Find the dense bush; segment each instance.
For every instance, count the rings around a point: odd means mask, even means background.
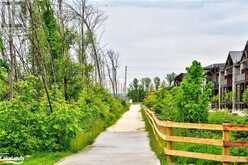
[[[187,72],[185,79],[182,82],[177,93],[176,102],[178,110],[178,112],[179,120],[183,122],[197,122],[195,123],[203,122],[207,122],[208,114],[208,107],[210,99],[211,91],[211,84],[204,85],[204,78],[203,69],[200,63],[196,61],[193,61],[192,65],[190,67],[186,68]]]
[[[7,96],[6,94],[8,90],[7,81],[6,83],[6,78],[8,77],[7,73],[9,69],[9,67],[6,61],[5,61],[1,59],[0,60],[0,88],[1,86],[0,95],[0,101],[6,98]],[[0,50],[1,48],[1,37],[0,39]]]
[[[99,18],[97,12],[86,11],[94,18],[97,18],[102,21],[96,21],[94,26],[88,26],[88,28],[81,28],[80,32],[69,25],[76,20],[74,19],[70,20],[67,25],[63,15],[65,8],[60,8],[60,16],[57,16],[58,10],[51,0],[35,0],[28,3],[29,8],[23,3],[18,11],[18,16],[25,16],[29,23],[28,27],[25,30],[25,36],[20,38],[23,42],[17,45],[17,38],[13,36],[17,29],[14,29],[8,37],[4,34],[0,33],[0,153],[7,153],[11,155],[19,155],[32,154],[37,151],[42,153],[51,151],[74,150],[89,143],[98,133],[111,124],[127,109],[127,105],[123,101],[113,97],[104,90],[105,86],[104,82],[108,80],[106,69],[110,64],[110,61],[102,58],[106,50],[99,51],[91,48],[98,45],[94,28],[102,23],[104,15],[103,12]],[[80,5],[84,8],[89,8],[93,11],[99,11],[93,6],[86,3]],[[63,1],[59,1],[59,6],[65,5]],[[120,63],[115,52],[116,59],[116,63]],[[74,15],[76,11],[74,8],[71,14]],[[82,19],[87,19],[85,14]],[[112,78],[109,70],[109,78]]]
[[[145,88],[145,84],[140,83],[138,79],[135,78],[132,83],[128,89],[128,98],[132,100],[134,102],[139,102],[143,101],[143,100],[145,97],[147,93],[146,89]]]
[[[158,116],[161,120],[173,120],[173,121],[177,120],[177,111],[176,107],[175,100],[174,98],[177,90],[176,88],[169,90],[163,87],[159,91],[153,92],[150,93],[145,99],[143,103],[148,107],[155,111]]]
[[[248,89],[247,87],[242,96],[242,101],[246,103],[248,103]]]
[[[155,92],[149,94],[147,98],[144,100],[144,104],[149,107],[157,113],[160,118],[166,120],[170,120],[184,122],[207,122],[208,114],[208,107],[210,99],[210,95],[211,91],[210,84],[206,85],[204,83],[203,69],[198,61],[194,61],[191,66],[187,70],[187,75],[179,87],[174,87],[169,89],[163,88]]]
[[[24,155],[36,152],[49,151],[60,151],[70,149],[72,144],[72,140],[81,134],[90,132],[92,128],[97,127],[94,125],[101,123],[103,129],[111,124],[118,119],[123,112],[127,109],[127,105],[124,101],[114,98],[104,90],[98,87],[94,87],[90,90],[85,90],[80,92],[79,100],[68,102],[64,101],[62,93],[54,87],[53,91],[51,94],[52,97],[53,113],[49,113],[47,103],[45,97],[40,97],[40,99],[34,99],[40,95],[36,92],[40,90],[34,89],[32,83],[39,83],[36,81],[31,81],[29,78],[29,81],[23,81],[18,84],[19,96],[12,100],[6,100],[0,102],[0,150],[1,153],[8,153],[12,155]],[[75,142],[73,148],[76,148]],[[35,87],[40,86],[36,84]]]
[[[232,100],[234,93],[231,91],[227,91],[229,92],[226,92],[224,96],[224,100],[227,102],[232,102]]]

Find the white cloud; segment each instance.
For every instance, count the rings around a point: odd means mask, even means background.
[[[137,0],[127,5],[122,4],[105,6],[100,5],[100,8],[105,11],[108,18],[105,24],[105,41],[109,46],[116,49],[120,52],[122,66],[128,65],[130,70],[129,79],[140,76],[163,76],[167,73],[174,71],[179,73],[183,71],[186,66],[190,64],[193,59],[199,60],[205,65],[218,62],[225,62],[228,51],[232,49],[237,50],[243,49],[245,43],[248,38],[248,25],[247,21],[248,13],[248,8],[247,1],[217,1],[191,1],[171,1],[147,0],[145,1]],[[120,0],[116,1],[112,0],[111,3],[124,2]],[[150,6],[144,4],[154,4]],[[131,0],[125,0],[126,3]]]

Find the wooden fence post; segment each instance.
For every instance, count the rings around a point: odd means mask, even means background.
[[[248,163],[248,157],[236,156],[231,156],[229,152],[231,147],[248,147],[248,142],[234,141],[230,141],[230,131],[248,131],[248,125],[233,125],[228,123],[220,124],[214,124],[192,123],[182,123],[167,121],[162,121],[156,118],[156,115],[152,111],[146,110],[147,117],[150,119],[150,123],[157,138],[161,139],[167,144],[165,147],[164,142],[162,148],[164,148],[165,155],[166,157],[166,161],[168,165],[172,165],[174,164],[173,160],[174,156],[183,157],[193,158],[198,159],[209,160],[221,162],[224,165],[228,165],[231,163]],[[209,154],[205,153],[192,152],[177,150],[173,150],[173,142],[188,143],[202,144],[209,145],[213,145],[222,147],[223,151],[222,155]],[[201,138],[191,137],[177,136],[173,136],[173,128],[189,129],[208,130],[222,131],[222,139],[215,139]]]
[[[173,165],[173,160],[171,155],[167,155],[167,164],[169,165]],[[167,136],[172,136],[173,132],[172,134],[172,128],[170,127],[166,127],[166,130]],[[167,141],[167,150],[172,150],[173,149],[172,144],[172,142],[171,141]]]
[[[223,126],[223,155],[226,156],[224,155],[229,155],[229,147],[228,147],[224,145],[224,141],[228,141],[229,139],[229,132],[226,128],[226,127],[228,124],[229,123],[224,123]],[[229,165],[229,163],[227,162],[223,162],[223,165]]]

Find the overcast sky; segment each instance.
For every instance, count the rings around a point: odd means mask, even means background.
[[[202,65],[206,65],[214,63],[225,62],[229,50],[242,50],[248,38],[248,0],[211,0],[207,1],[199,0],[111,0],[90,0],[91,4],[97,2],[97,6],[104,11],[108,18],[104,25],[105,31],[103,41],[108,47],[113,48],[120,53],[122,67],[120,73],[120,78],[123,79],[124,75],[124,66],[128,65],[128,75],[129,81],[135,77],[145,77],[143,76],[153,77],[157,76],[164,77],[167,73],[174,72],[179,73],[184,72],[185,68],[194,60],[200,61]]]

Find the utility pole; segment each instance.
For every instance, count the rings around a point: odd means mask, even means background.
[[[127,93],[127,66],[125,66],[125,78],[123,90],[124,90],[124,94],[126,97]]]

